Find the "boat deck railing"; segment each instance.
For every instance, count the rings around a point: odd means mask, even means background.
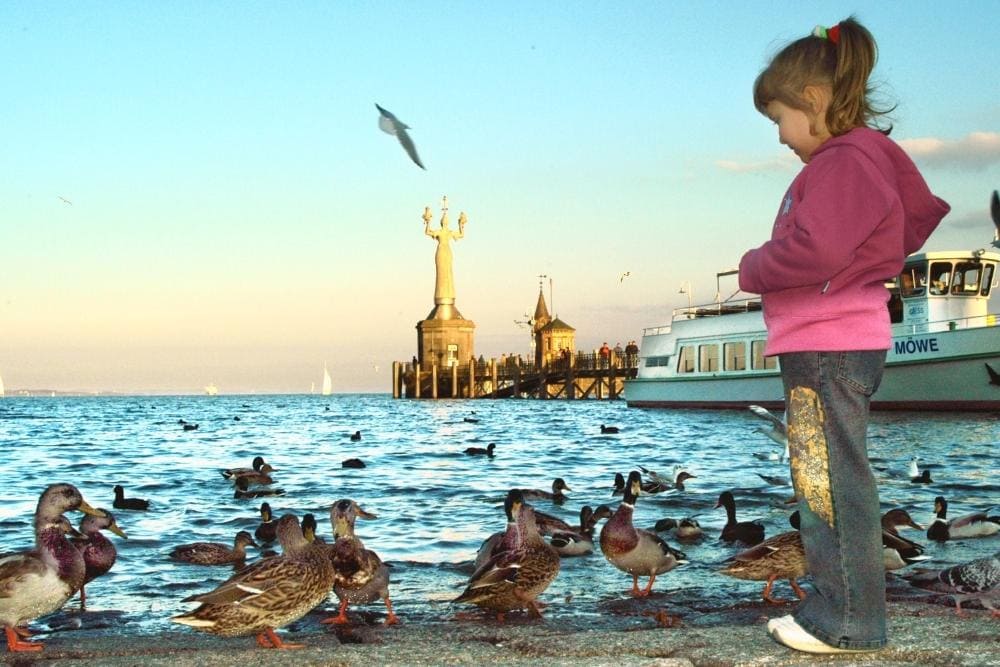
[[[761,302],[759,297],[744,299],[683,307],[673,309],[671,315],[671,321],[696,319],[757,311],[761,310]],[[670,333],[672,324],[666,324],[642,329],[643,336],[652,336]]]
[[[1000,315],[993,313],[989,313],[982,315],[950,318],[925,322],[901,323],[894,324],[892,328],[894,335],[918,334],[966,329],[973,329],[996,326],[1000,319]]]

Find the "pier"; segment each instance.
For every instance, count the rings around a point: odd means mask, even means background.
[[[418,362],[393,362],[393,398],[457,398],[494,399],[507,398],[616,400],[621,398],[625,379],[636,377],[638,355],[620,355],[602,356],[597,352],[587,353],[578,352],[540,366],[533,361],[518,356],[475,360],[471,359],[465,365],[456,363],[446,366],[434,364],[424,367]]]

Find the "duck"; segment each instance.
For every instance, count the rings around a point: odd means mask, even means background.
[[[82,520],[79,529],[80,537],[71,538],[71,542],[82,554],[85,565],[85,578],[80,587],[80,611],[86,611],[86,597],[85,586],[96,578],[105,574],[112,568],[116,561],[117,551],[113,542],[105,537],[101,531],[106,529],[126,540],[128,535],[119,527],[113,514],[104,508],[97,508],[105,516],[85,515]]]
[[[620,433],[619,427],[613,426],[607,426],[601,423],[600,428],[602,434],[616,434]]]
[[[632,520],[635,503],[641,492],[641,477],[639,471],[633,470],[629,474],[621,503],[601,529],[599,541],[602,553],[611,564],[632,576],[633,584],[630,593],[636,597],[649,596],[657,576],[688,562],[684,553],[669,546],[667,542],[651,531],[635,528]],[[639,576],[649,576],[646,587],[640,591],[638,585]]]
[[[257,527],[254,533],[255,539],[263,543],[269,543],[274,542],[277,536],[277,523],[273,518],[272,509],[268,502],[263,502],[260,507],[261,522]]]
[[[283,488],[249,489],[250,482],[245,477],[237,477],[234,482],[236,487],[233,498],[238,499],[254,499],[264,497],[280,496],[286,494]]]
[[[116,509],[139,510],[147,510],[150,504],[148,500],[139,498],[126,498],[124,495],[124,488],[120,485],[116,485],[113,489],[115,496],[112,506]]]
[[[666,482],[651,479],[647,481],[641,481],[641,490],[643,494],[652,495],[675,490],[674,485]],[[626,487],[626,480],[623,474],[619,472],[615,474],[612,496],[616,496],[623,495]],[[683,491],[683,478],[681,484]]]
[[[199,429],[199,424],[195,423],[185,423],[182,427],[184,431],[193,431]]]
[[[356,442],[361,440],[362,438],[361,432],[360,430],[356,430],[353,434],[350,435],[350,440]]]
[[[988,536],[1000,532],[1000,516],[988,516],[989,510],[971,513],[949,520],[947,518],[948,503],[942,495],[935,498],[934,509],[936,516],[926,532],[929,539],[942,542],[952,539],[970,538]]]
[[[799,529],[799,514],[795,511],[790,518],[793,530],[773,536],[731,557],[720,571],[722,574],[743,580],[766,581],[762,596],[767,603],[778,604],[784,602],[774,598],[771,594],[774,582],[778,579],[787,579],[799,600],[805,599],[806,595],[796,581],[807,574],[808,568],[803,543]]]
[[[246,558],[246,548],[250,546],[260,548],[248,531],[239,531],[235,536],[232,548],[225,544],[213,542],[199,542],[180,545],[172,549],[169,556],[172,560],[199,565],[213,565],[236,564],[244,562]]]
[[[520,489],[525,501],[534,500],[548,500],[560,505],[568,496],[563,492],[572,490],[561,477],[557,477],[552,481],[552,492],[536,489]]]
[[[342,468],[357,469],[362,469],[366,468],[366,464],[362,460],[358,458],[350,458],[345,460],[341,462]]]
[[[232,479],[244,475],[260,472],[262,468],[266,465],[270,468],[269,472],[273,472],[276,470],[267,464],[262,456],[255,456],[252,462],[252,467],[248,468],[243,467],[239,468],[230,468],[221,471],[222,476],[227,479]]]
[[[934,483],[930,476],[930,473],[928,469],[925,469],[921,471],[920,475],[912,477],[910,478],[911,483],[920,484],[925,484]]]
[[[496,447],[496,443],[489,443],[486,448],[476,447],[469,447],[464,450],[464,454],[472,456],[480,456],[484,455],[490,458],[494,458],[494,451]]]
[[[756,473],[763,481],[772,486],[792,486],[791,480],[788,477],[779,475],[767,475],[760,473]]]
[[[303,515],[300,523],[303,534],[307,540],[311,543],[326,544],[326,541],[321,537],[317,533],[318,524],[314,514],[310,513],[307,513]]]
[[[680,466],[675,466],[671,478],[666,478],[654,471],[647,469],[642,466],[637,466],[640,470],[650,478],[650,482],[644,482],[642,488],[643,493],[649,494],[674,489],[681,492],[686,491],[684,483],[689,479],[694,479],[697,477]]]
[[[729,491],[725,491],[720,494],[715,508],[724,507],[727,514],[727,522],[723,528],[720,536],[723,541],[728,542],[738,541],[750,546],[757,545],[765,539],[765,531],[763,526],[758,520],[738,522],[736,518],[736,509],[734,495]]]
[[[376,519],[378,515],[365,511],[356,501],[344,498],[335,502],[330,508],[330,521],[333,529],[334,543],[326,546],[328,557],[336,573],[332,587],[340,602],[339,615],[322,619],[321,624],[344,624],[349,622],[346,612],[349,604],[365,604],[380,598],[385,602],[387,613],[384,625],[392,625],[400,622],[393,610],[389,592],[389,568],[373,550],[367,549],[355,532],[355,523],[357,518],[368,520]]]
[[[918,562],[929,560],[928,556],[923,555],[924,550],[922,546],[903,537],[898,534],[898,528],[909,527],[919,530],[924,529],[919,524],[915,523],[906,510],[899,508],[895,508],[886,512],[881,518],[883,553],[883,564],[886,571],[896,570]]]
[[[324,545],[309,544],[301,532],[298,518],[287,513],[278,520],[277,532],[282,551],[281,555],[260,560],[241,570],[210,592],[185,598],[184,602],[200,602],[200,606],[189,612],[172,617],[170,621],[192,627],[196,630],[226,637],[256,635],[256,643],[262,648],[285,649],[302,648],[301,644],[286,643],[276,634],[275,630],[301,618],[325,600],[333,583],[334,571]]]
[[[504,505],[507,522],[505,529],[494,533],[484,540],[477,551],[476,557],[474,561],[474,571],[478,571],[485,563],[503,551],[508,551],[516,547],[519,541],[519,535],[514,508],[515,498],[520,498],[523,505],[523,495],[519,495],[508,492]],[[536,511],[536,529],[541,525],[537,521],[538,516],[543,516],[552,521],[550,533],[563,529],[572,530],[570,526],[561,520]],[[541,535],[545,533],[540,530]]]
[[[86,575],[86,564],[82,554],[65,536],[74,530],[63,514],[69,511],[80,511],[89,515],[100,516],[100,511],[86,502],[78,489],[70,483],[56,483],[48,486],[40,495],[34,516],[35,549],[0,556],[0,624],[4,629],[9,652],[42,651],[43,643],[23,640],[17,629],[37,618],[60,609],[84,583]]]
[[[681,541],[694,541],[703,537],[703,531],[698,521],[693,517],[685,517],[678,522],[676,527],[675,534],[676,538]]]
[[[535,618],[542,618],[537,598],[557,576],[560,569],[560,558],[555,548],[542,538],[535,523],[533,508],[526,501],[520,489],[510,489],[505,500],[505,510],[515,527],[507,529],[508,538],[503,541],[497,553],[472,574],[464,591],[451,602],[472,604],[495,613],[498,621],[503,622],[506,613],[516,609],[527,609]]]
[[[925,571],[919,572],[909,578],[911,584],[920,588],[948,594],[952,596],[956,606],[956,615],[965,618],[966,614],[961,607],[962,602],[968,600],[979,600],[984,607],[990,610],[992,618],[1000,618],[1000,610],[993,605],[1000,597],[1000,551],[990,556],[976,559],[937,571]]]
[[[612,513],[608,506],[601,504],[594,510],[588,505],[582,506],[580,514],[580,524],[578,528],[569,530],[556,530],[549,537],[549,542],[561,557],[586,555],[592,553],[594,548],[593,535],[597,522],[602,519],[610,518]]]

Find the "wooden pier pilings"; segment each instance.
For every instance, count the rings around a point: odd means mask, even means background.
[[[623,391],[625,378],[635,378],[638,358],[634,355],[608,358],[595,353],[579,353],[538,368],[534,362],[525,360],[518,356],[508,358],[471,360],[467,363],[443,367],[433,364],[426,368],[415,362],[393,362],[393,398],[478,398],[597,399],[619,400]]]

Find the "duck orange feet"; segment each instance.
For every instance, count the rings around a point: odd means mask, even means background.
[[[333,617],[329,617],[320,621],[321,624],[346,624],[350,622],[346,614],[348,603],[346,599],[341,601],[338,615]],[[392,613],[390,607],[390,616]]]
[[[273,629],[270,628],[255,636],[258,645],[264,648],[285,649],[296,649],[303,648],[304,644],[291,643],[283,642]]]
[[[23,641],[16,629],[8,626],[4,628],[6,636],[8,649],[9,652],[16,652],[39,651],[43,651],[43,643]]]

